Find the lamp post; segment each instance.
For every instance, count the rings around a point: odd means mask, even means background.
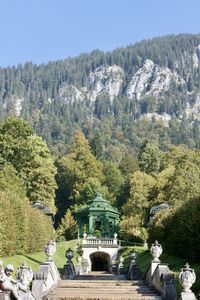
[[[130,252],[129,255],[130,258],[132,263],[136,263],[135,262],[137,256],[136,252]]]
[[[75,275],[75,269],[73,264],[72,259],[74,255],[74,251],[70,248],[67,250],[66,251],[65,256],[67,259],[67,261],[63,268],[62,272],[61,273],[61,278],[64,279],[74,279]]]
[[[67,263],[71,263],[72,257],[73,259],[74,253],[73,251],[70,247],[67,251],[66,249],[65,257],[67,258]]]

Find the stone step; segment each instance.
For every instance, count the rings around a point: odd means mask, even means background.
[[[82,285],[112,285],[121,286],[126,285],[135,286],[133,285],[141,286],[145,285],[143,281],[137,281],[119,280],[121,281],[115,280],[116,281],[109,280],[103,281],[105,280],[89,280],[85,281],[77,280],[64,280],[60,281],[60,286],[74,285],[76,286],[81,284]]]
[[[123,276],[108,274],[101,274],[97,272],[92,272],[94,273],[88,275],[80,276],[74,280],[61,280],[58,286],[52,291],[44,297],[44,300],[161,300],[161,297],[156,294],[147,287],[142,280],[133,281],[129,281]]]

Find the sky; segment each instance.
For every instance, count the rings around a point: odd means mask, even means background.
[[[0,67],[5,67],[32,61],[34,63],[39,64],[71,57],[77,56],[82,53],[88,53],[96,49],[107,51],[111,51],[116,48],[121,47],[125,47],[145,39],[171,34],[188,33],[200,33],[200,0],[0,0]]]

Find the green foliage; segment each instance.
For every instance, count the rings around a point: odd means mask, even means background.
[[[105,188],[102,185],[104,177],[102,171],[102,163],[96,159],[94,155],[92,154],[87,140],[84,135],[81,131],[77,131],[74,136],[72,148],[72,152],[60,159],[57,163],[58,172],[57,177],[58,190],[57,191],[57,201],[58,213],[57,218],[60,219],[64,214],[66,208],[73,205],[75,209],[89,200],[94,197],[97,191],[103,192],[107,192]]]
[[[44,250],[44,246],[49,240],[53,239],[54,231],[52,221],[40,211],[36,209],[31,207],[29,211],[29,226],[28,247],[28,252],[32,252]]]
[[[194,261],[198,261],[199,258],[198,255],[200,248],[200,241],[199,243],[200,236],[199,234],[200,230],[199,219],[199,215],[200,203],[199,198],[194,198],[194,199],[186,201],[183,205],[172,211],[169,210],[162,214],[157,215],[153,221],[149,231],[150,241],[154,240],[155,236],[156,235],[160,243],[162,243],[168,253],[171,253],[185,257]]]
[[[139,164],[140,168],[142,171],[148,173],[146,174],[154,175],[158,174],[161,168],[162,156],[162,151],[160,151],[158,146],[156,143],[148,142],[147,142],[143,145],[142,146],[139,155]]]
[[[128,153],[126,153],[122,159],[119,166],[121,172],[124,176],[128,176],[132,174],[136,171],[138,170],[138,160],[136,159],[136,155]]]
[[[38,200],[42,202],[48,206],[52,212],[55,212],[55,207],[54,203],[55,199],[55,189],[57,186],[55,180],[56,171],[56,167],[54,166],[54,162],[49,150],[45,142],[39,137],[35,136],[31,136],[29,140],[30,147],[32,148],[32,153],[33,157],[31,167],[27,172],[28,185],[27,190],[29,199],[33,202]]]
[[[113,204],[116,205],[116,199],[124,183],[124,179],[119,169],[115,163],[110,161],[106,162],[105,161],[103,168],[103,172],[105,176],[105,181],[104,183],[107,187],[110,194],[113,199]]]
[[[62,236],[67,240],[71,240],[76,238],[77,234],[77,225],[75,219],[74,219],[70,210],[71,209],[67,209],[65,216],[61,219],[61,222],[56,232],[57,232],[58,240],[60,236]]]
[[[7,198],[7,203],[1,204],[5,207],[10,205],[11,213],[11,219],[13,222],[11,228],[13,227],[14,231],[16,235],[13,241],[9,241],[9,243],[14,243],[11,252],[5,254],[12,253],[16,253],[14,252],[21,253],[27,251],[28,229],[28,211],[29,205],[28,200],[26,197],[26,192],[23,186],[23,182],[20,179],[16,174],[16,172],[13,167],[9,165],[5,165],[3,169],[0,172],[0,188],[2,192],[6,195],[5,202]],[[4,210],[2,214],[4,218],[9,218],[9,211]],[[5,226],[3,220],[2,221],[2,226]],[[5,230],[10,230],[8,226]],[[2,198],[1,200],[3,203],[4,201]]]
[[[129,239],[136,237],[146,241],[147,237],[147,230],[146,225],[148,217],[148,209],[153,201],[151,194],[156,182],[153,177],[145,173],[140,171],[136,171],[132,176],[130,182],[130,197],[124,205],[122,209],[123,209],[123,215],[122,220],[120,223],[120,233],[124,238]]]
[[[16,249],[16,241],[17,227],[15,221],[15,216],[14,209],[11,204],[9,199],[5,192],[0,192],[0,243],[0,256],[11,254],[15,253]]]
[[[101,135],[99,131],[97,131],[93,134],[95,135],[90,139],[90,144],[91,150],[94,156],[98,159],[103,159],[104,155],[104,151],[103,140]]]
[[[151,225],[149,229],[149,235],[150,243],[156,239],[165,247],[167,252],[189,258],[197,261],[197,256],[196,254],[199,250],[200,245],[199,241],[199,224],[198,220],[199,216],[199,203],[200,188],[199,181],[200,175],[199,171],[200,161],[200,155],[198,151],[194,151],[184,148],[178,147],[170,150],[166,155],[167,168],[159,174],[156,186],[157,192],[156,197],[157,195],[156,201],[161,203],[162,201],[170,203],[171,208],[160,212],[156,214],[151,222]]]
[[[8,118],[0,129],[0,156],[4,162],[8,162],[14,167],[18,174],[23,180],[26,186],[27,191],[27,195],[32,202],[38,200],[44,202],[53,211],[55,211],[54,200],[56,184],[55,179],[56,170],[49,150],[45,142],[39,137],[35,135],[30,127],[24,120],[15,118]]]
[[[31,251],[38,251],[43,249],[44,245],[52,236],[52,232],[53,228],[51,222],[39,211],[32,208],[26,195],[26,190],[24,187],[23,181],[17,176],[17,173],[11,165],[5,164],[3,168],[0,171],[0,225],[0,255],[22,254]]]

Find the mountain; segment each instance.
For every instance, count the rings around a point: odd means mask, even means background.
[[[163,149],[172,144],[185,144],[193,148],[200,148],[200,132],[199,128],[200,118],[200,35],[182,34],[177,36],[172,35],[143,41],[139,43],[105,53],[98,50],[72,58],[40,65],[35,65],[30,62],[17,66],[0,69],[0,118],[4,119],[8,115],[15,115],[27,119],[38,134],[45,138],[48,144],[57,156],[67,152],[70,139],[76,129],[80,127],[91,142],[99,133],[103,145],[104,157],[116,159],[132,149],[137,150],[146,139],[155,139]]]

